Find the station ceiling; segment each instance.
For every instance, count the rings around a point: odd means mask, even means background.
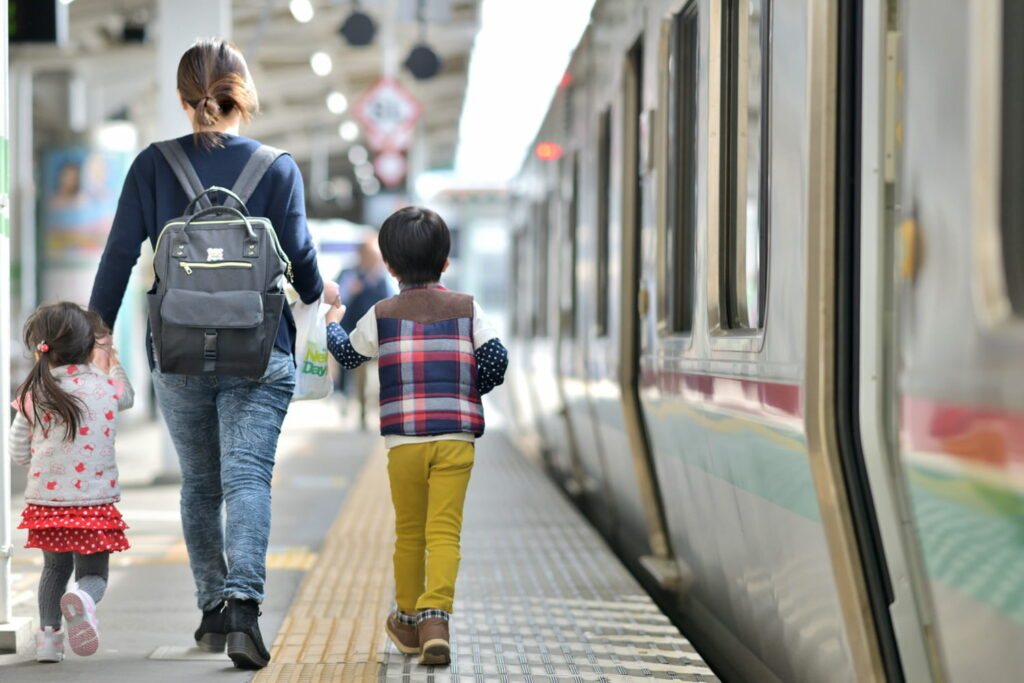
[[[308,160],[313,149],[327,145],[332,152],[342,152],[349,144],[338,136],[338,123],[351,117],[352,106],[385,72],[385,58],[396,67],[398,77],[420,102],[423,109],[416,142],[423,168],[450,167],[454,160],[458,126],[466,87],[469,56],[478,29],[480,0],[426,0],[427,15],[426,40],[444,61],[440,75],[420,83],[400,66],[411,48],[419,41],[420,29],[415,19],[416,0],[362,0],[363,9],[377,20],[377,39],[368,47],[350,47],[337,31],[355,3],[332,0],[312,0],[316,16],[309,23],[299,23],[290,13],[288,0],[232,0],[233,40],[246,55],[260,94],[261,112],[245,133],[270,144],[289,150],[297,159]],[[69,6],[69,43],[66,47],[12,46],[12,65],[41,69],[67,68],[81,72],[98,87],[110,90],[101,100],[109,108],[133,107],[132,118],[146,120],[156,105],[155,26],[156,0],[78,0]],[[310,68],[310,55],[319,49],[331,55],[334,70],[326,77],[316,76]],[[331,113],[325,104],[328,93],[338,90],[348,99],[349,110],[341,115]],[[122,37],[126,22],[146,26],[146,43],[126,43]]]

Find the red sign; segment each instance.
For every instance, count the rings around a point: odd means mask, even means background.
[[[383,185],[387,187],[395,187],[402,181],[407,172],[407,162],[405,156],[400,152],[386,151],[377,155],[373,162],[375,173]]]
[[[403,150],[409,147],[412,140],[414,127],[422,112],[420,103],[394,78],[385,77],[381,79],[358,100],[353,109],[353,114],[363,126],[369,146],[376,150]]]

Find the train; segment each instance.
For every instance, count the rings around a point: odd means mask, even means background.
[[[976,0],[598,0],[512,191],[509,335],[514,431],[678,623],[723,679],[751,681],[1013,681],[1024,671],[1024,196],[1024,40],[1024,3]]]

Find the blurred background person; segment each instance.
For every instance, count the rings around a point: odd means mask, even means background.
[[[348,334],[352,331],[359,320],[379,301],[397,294],[397,288],[386,268],[379,248],[377,232],[373,231],[365,237],[359,248],[359,261],[355,266],[341,270],[336,279],[342,303],[348,308],[340,324]],[[343,411],[347,412],[349,404],[354,400],[358,404],[360,427],[365,430],[367,424],[366,411],[366,399],[368,376],[372,364],[365,364],[354,370],[338,369],[337,388],[343,396]]]

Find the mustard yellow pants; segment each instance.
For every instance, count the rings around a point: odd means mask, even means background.
[[[460,539],[464,501],[474,459],[474,443],[465,441],[441,440],[430,442],[397,446],[388,451],[388,470],[392,497],[396,518],[396,537],[394,559],[397,607],[408,614],[430,608],[452,612],[455,586],[460,560]]]

